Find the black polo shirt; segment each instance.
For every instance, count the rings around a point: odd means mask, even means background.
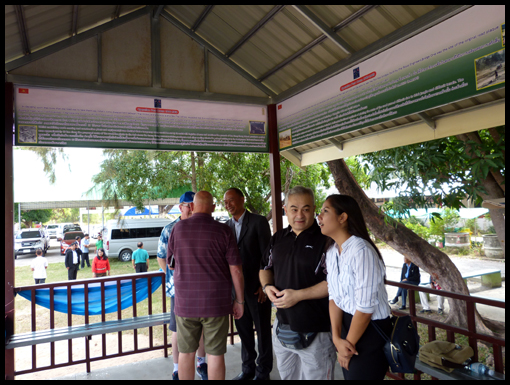
[[[322,234],[315,219],[311,227],[302,231],[297,237],[290,226],[277,232],[272,236],[269,246],[261,260],[261,270],[273,270],[275,286],[278,290],[291,289],[297,290],[308,288],[326,280],[325,261],[325,254],[324,247],[328,238]],[[329,303],[327,296],[322,299],[299,301],[294,307],[277,310],[277,316],[280,323],[289,324],[292,330],[298,332],[330,332]]]

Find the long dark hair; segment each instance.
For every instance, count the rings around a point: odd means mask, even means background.
[[[340,215],[345,212],[348,216],[348,230],[349,234],[362,238],[371,244],[384,265],[384,262],[382,256],[375,244],[370,238],[364,218],[360,208],[356,200],[348,195],[333,194],[327,197],[326,201],[328,201],[330,206],[334,209],[337,215]],[[334,240],[330,239],[327,243],[325,249],[327,250],[334,244]]]
[[[104,248],[100,248],[98,249],[97,250],[97,255],[98,259],[100,259],[105,260],[109,258],[106,255]],[[103,253],[102,257],[100,257],[98,253],[100,251],[104,252]]]

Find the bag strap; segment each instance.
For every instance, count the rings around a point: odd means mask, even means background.
[[[388,337],[381,328],[372,320],[371,319],[371,323],[375,329],[380,335],[383,339],[384,341],[389,342],[390,340],[389,335]]]

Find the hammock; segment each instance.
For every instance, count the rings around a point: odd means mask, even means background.
[[[77,315],[85,315],[85,297],[84,284],[80,285],[73,285],[71,288],[71,313]],[[88,304],[89,315],[101,315],[101,283],[93,283],[88,285]],[[105,282],[104,290],[105,294],[105,313],[117,312],[117,281]],[[68,313],[67,298],[67,287],[54,287],[54,310],[63,313]],[[133,302],[132,293],[132,280],[124,280],[120,281],[121,309],[123,310],[131,306]],[[148,297],[148,278],[140,278],[136,280],[136,302],[138,303],[144,300]],[[50,289],[35,289],[35,303],[46,308],[50,309]],[[158,289],[162,282],[162,276],[152,277],[152,294]],[[31,290],[24,290],[17,293],[31,302]]]

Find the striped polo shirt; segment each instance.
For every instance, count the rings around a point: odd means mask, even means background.
[[[192,217],[175,224],[168,243],[167,255],[173,255],[175,260],[174,280],[175,288],[175,315],[182,317],[219,317],[228,315],[232,313],[232,281],[229,265],[242,265],[235,236],[230,227],[214,220],[211,215],[196,212]]]

